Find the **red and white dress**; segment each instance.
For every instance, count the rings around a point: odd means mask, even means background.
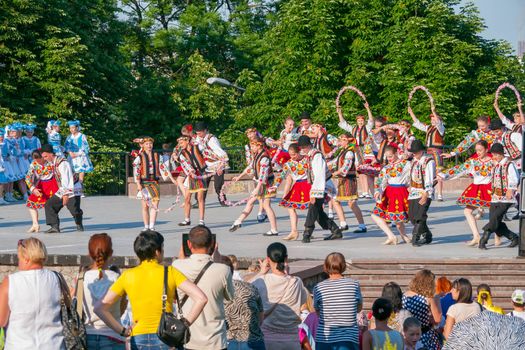
[[[283,180],[289,175],[290,175],[293,181],[293,185],[289,191],[279,203],[279,206],[302,210],[308,209],[310,198],[311,185],[308,181],[308,171],[309,163],[306,157],[298,161],[290,160],[285,163],[282,171],[275,181],[274,187],[278,187]]]
[[[53,166],[49,164],[41,165],[34,160],[30,165],[25,177],[25,181],[31,193],[26,202],[26,207],[33,209],[39,209],[44,207],[47,200],[57,192],[59,188],[53,172]],[[31,192],[36,189],[40,190],[42,196],[37,196]]]
[[[381,197],[380,202],[376,204],[372,213],[388,222],[408,222],[408,188],[410,177],[411,162],[406,160],[399,160],[394,163],[385,165],[377,178],[375,184],[375,190],[380,193]]]
[[[488,160],[482,161],[477,158],[469,158],[465,163],[455,166],[439,175],[447,180],[450,179],[457,178],[463,175],[469,175],[473,177],[473,183],[468,186],[457,200],[457,204],[461,206],[468,206],[480,208],[486,208],[490,207],[491,197],[491,190],[492,172],[493,164],[491,159],[487,157]]]

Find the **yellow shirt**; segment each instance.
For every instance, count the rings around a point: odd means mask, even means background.
[[[132,308],[133,324],[132,335],[149,334],[156,334],[162,313],[162,302],[164,271],[164,266],[159,264],[156,260],[148,260],[142,262],[139,266],[125,271],[112,286],[110,290],[121,296],[127,295]],[[187,279],[178,269],[168,266],[168,288],[166,308],[168,312],[173,312],[173,301],[176,288]]]

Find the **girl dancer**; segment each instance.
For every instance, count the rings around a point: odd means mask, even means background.
[[[54,153],[58,158],[58,156],[62,157],[64,156],[63,151],[64,150],[61,144],[60,126],[61,124],[60,120],[50,120],[47,124],[46,131],[48,135],[48,143],[53,146]]]
[[[32,221],[32,227],[27,231],[28,233],[39,232],[40,228],[38,220],[38,210],[44,207],[47,200],[57,192],[59,188],[53,171],[53,166],[45,161],[42,156],[40,150],[34,150],[31,155],[32,162],[26,175],[25,180],[31,194],[27,199],[26,206],[28,208]]]
[[[20,191],[26,200],[27,198],[27,188],[24,181],[26,170],[23,163],[23,151],[19,139],[19,127],[17,124],[13,124],[6,127],[8,137],[4,140],[6,149],[6,156],[4,156],[4,162],[7,162],[9,166],[7,167],[8,171],[7,176],[10,182],[6,187],[6,201],[16,201],[13,195],[14,182],[17,183]]]
[[[459,177],[463,175],[469,175],[473,176],[473,183],[468,186],[457,200],[457,204],[465,207],[464,214],[474,237],[467,245],[472,246],[478,246],[480,239],[480,234],[477,225],[476,217],[472,214],[474,210],[480,208],[489,208],[491,200],[491,190],[492,170],[493,166],[491,157],[488,154],[489,147],[487,141],[483,140],[476,142],[475,147],[477,157],[468,159],[464,164],[458,165],[438,175],[447,180]]]
[[[481,116],[477,118],[477,125],[479,127],[475,130],[473,130],[468,134],[465,137],[452,152],[443,154],[443,158],[449,158],[454,156],[465,152],[479,141],[482,140],[486,141],[489,147],[493,141],[493,138],[490,132],[490,117],[486,116]]]
[[[86,136],[80,132],[80,123],[77,119],[72,121],[68,121],[69,129],[71,134],[67,138],[64,146],[65,148],[65,152],[69,154],[69,159],[73,172],[79,174],[79,181],[82,187],[83,186],[84,174],[93,171],[93,166],[89,157],[89,145]]]
[[[356,167],[354,147],[356,139],[351,134],[343,134],[339,136],[339,149],[340,151],[336,158],[332,168],[332,175],[337,181],[337,193],[334,199],[336,203],[334,203],[336,210],[340,207],[343,220],[340,225],[341,229],[347,229],[348,227],[344,218],[344,214],[340,202],[347,201],[350,208],[353,212],[359,224],[359,228],[353,232],[356,233],[363,233],[367,231],[360,208],[357,204],[358,195],[357,190]]]
[[[410,178],[410,162],[405,159],[399,159],[396,148],[390,145],[385,147],[384,155],[388,163],[381,171],[375,185],[376,190],[374,197],[376,200],[376,205],[371,216],[374,221],[385,233],[388,238],[383,244],[387,245],[398,244],[397,239],[387,223],[391,222],[396,224],[398,230],[403,240],[408,244],[410,240],[405,233],[405,227],[404,223],[408,221],[408,192],[407,188]]]
[[[443,159],[441,156],[443,152],[445,129],[442,118],[437,113],[430,113],[430,119],[431,123],[430,125],[422,123],[415,115],[410,106],[407,111],[413,119],[413,126],[417,129],[426,133],[425,141],[425,145],[427,149],[427,153],[433,157],[438,171],[443,170]],[[443,189],[443,181],[439,177],[436,188],[437,192],[437,201],[443,201],[443,197],[442,193]]]
[[[4,156],[4,146],[3,148],[4,142],[4,129],[0,128],[0,205],[5,205],[9,203],[4,199],[4,189],[5,185],[9,182],[6,175],[6,171],[5,164],[3,156]]]
[[[264,148],[264,140],[256,140],[249,142],[254,155],[252,163],[247,166],[241,174],[231,180],[235,183],[243,176],[251,171],[256,182],[256,186],[252,193],[250,198],[247,203],[244,210],[239,217],[233,224],[228,231],[233,232],[240,228],[244,219],[251,213],[256,200],[262,200],[264,208],[268,216],[271,227],[270,231],[266,232],[264,236],[277,236],[278,234],[275,214],[272,209],[270,199],[275,196],[275,192],[270,192],[269,188],[273,186],[274,176],[271,166],[271,160],[269,155]]]
[[[291,159],[284,164],[283,170],[276,179],[274,184],[270,189],[272,192],[276,190],[284,179],[291,177],[293,183],[290,188],[288,182],[284,192],[284,196],[280,202],[279,206],[287,208],[290,218],[291,226],[291,230],[290,234],[282,239],[287,240],[296,240],[299,235],[297,228],[298,218],[296,210],[304,210],[308,209],[310,198],[310,193],[311,185],[308,181],[307,177],[308,171],[308,162],[306,158],[300,154],[299,146],[296,144],[291,144],[288,149],[289,154]]]
[[[184,194],[184,206],[185,220],[178,225],[181,226],[189,226],[191,223],[190,217],[191,207],[192,209],[191,200],[192,194],[196,192],[199,211],[199,225],[204,225],[205,203],[205,198],[204,193],[207,189],[207,184],[203,178],[201,178],[205,173],[206,165],[204,157],[196,144],[191,144],[189,136],[182,136],[178,138],[178,145],[180,149],[179,160],[183,170],[186,176],[184,182],[185,191]]]
[[[28,124],[24,126],[25,136],[22,137],[22,143],[25,157],[31,164],[32,160],[31,156],[33,151],[41,148],[41,143],[38,137],[34,136],[34,132],[37,127],[33,124]]]

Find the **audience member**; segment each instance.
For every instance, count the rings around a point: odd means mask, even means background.
[[[47,251],[45,246],[39,239],[33,237],[19,240],[17,250],[19,271],[11,274],[5,278],[0,286],[0,327],[10,326],[6,332],[5,350],[65,349],[63,333],[63,327],[61,321],[61,305],[62,291],[59,278],[53,271],[44,268],[44,264],[47,258]]]
[[[308,294],[306,303],[302,307],[301,318],[303,322],[299,326],[299,338],[302,350],[315,350],[315,337],[319,319],[314,307],[313,302],[313,296],[310,294]]]
[[[297,277],[289,275],[287,270],[288,256],[286,247],[281,243],[276,242],[271,244],[267,247],[267,259],[260,261],[261,268],[259,273],[253,281],[253,285],[258,289],[263,302],[264,312],[264,320],[261,328],[265,338],[266,350],[297,350],[301,349],[298,334],[298,327],[301,322],[300,316],[301,312],[301,305],[306,302],[307,295],[307,291],[304,287],[301,279]]]
[[[409,290],[404,294],[402,299],[403,307],[409,311],[415,317],[421,322],[422,335],[421,340],[423,345],[430,350],[440,350],[442,345],[439,334],[434,330],[433,326],[441,321],[441,311],[439,301],[439,297],[434,297],[435,287],[435,275],[429,270],[425,269],[417,272],[409,284]]]
[[[477,300],[486,310],[500,314],[504,314],[504,312],[502,308],[494,305],[492,301],[492,295],[491,290],[489,285],[484,283],[477,286]]]
[[[447,313],[447,317],[444,329],[444,333],[445,338],[448,338],[455,324],[463,321],[480,313],[483,309],[481,305],[472,300],[472,286],[469,280],[464,278],[459,278],[453,282],[451,293],[456,303],[449,308]]]
[[[405,319],[413,315],[407,310],[403,308],[402,302],[402,298],[403,294],[401,288],[397,283],[393,282],[388,282],[383,287],[381,298],[387,299],[392,303],[393,311],[388,320],[388,326],[393,329],[401,332],[403,327],[403,323]],[[371,325],[371,329],[375,329],[375,325]]]
[[[194,281],[207,297],[208,302],[190,329],[192,335],[189,343],[185,345],[186,349],[198,350],[202,349],[213,350],[227,349],[227,335],[224,302],[233,300],[234,294],[234,287],[232,279],[232,273],[230,267],[220,263],[214,263],[211,254],[215,249],[215,243],[211,231],[205,225],[197,225],[190,230],[188,244],[191,254],[189,258],[185,258],[182,246],[178,260],[173,261],[173,266],[184,274],[189,280]],[[182,306],[183,313],[190,312],[193,302],[189,301]],[[183,298],[184,294],[180,292],[180,297]],[[197,281],[198,276],[202,277]]]
[[[234,297],[232,301],[224,301],[227,332],[228,350],[265,350],[264,337],[260,327],[263,320],[263,307],[261,298],[257,289],[250,283],[241,280],[233,279],[234,293]],[[231,258],[228,256],[221,256],[220,262],[230,267],[232,274],[234,267]]]
[[[361,311],[362,307],[362,299],[359,282],[350,278],[346,278],[342,275],[346,269],[346,262],[344,256],[339,253],[331,253],[325,259],[324,266],[324,270],[330,278],[317,284],[314,288],[314,306],[319,315],[319,323],[316,335],[316,350],[330,350],[334,349],[357,350],[359,347],[359,328],[357,322],[357,313]]]
[[[525,320],[525,292],[524,290],[516,289],[513,293],[511,299],[513,306],[513,311],[506,315],[508,315],[520,318],[524,320]]]
[[[236,256],[234,255],[228,255],[228,257],[232,263],[233,269],[232,279],[235,280],[243,280],[242,276],[240,274],[238,266],[238,260]]]
[[[164,258],[163,236],[155,231],[147,231],[139,234],[134,241],[134,251],[140,261],[139,265],[124,272],[110,288],[102,300],[95,304],[94,311],[105,324],[118,334],[124,337],[131,336],[131,350],[137,350],[150,349],[154,347],[159,350],[168,350],[168,346],[161,342],[157,335],[157,331],[162,313],[162,298],[164,287],[164,279],[165,267],[162,263]],[[173,312],[173,305],[177,288],[188,295],[192,302],[192,307],[185,309],[183,321],[189,326],[197,319],[207,302],[206,295],[178,270],[169,265],[168,270],[168,281],[166,311]],[[130,328],[122,326],[119,320],[115,318],[111,312],[113,304],[117,303],[126,294],[131,305],[134,325]]]
[[[365,332],[363,336],[363,350],[379,350],[398,349],[402,349],[404,345],[403,339],[401,333],[396,330],[391,329],[388,325],[388,321],[393,311],[392,303],[388,299],[382,298],[377,298],[373,304],[372,310],[375,321],[375,329],[372,329]]]
[[[106,325],[94,312],[94,308],[96,303],[103,299],[110,287],[117,281],[119,274],[108,269],[109,261],[113,253],[111,237],[105,233],[91,235],[88,245],[89,254],[93,262],[89,269],[79,277],[83,279],[83,301],[85,317],[85,324],[87,336],[88,349],[98,349],[125,350],[125,339]],[[109,311],[117,321],[119,320],[127,306],[127,299],[124,297],[117,300],[111,307]]]
[[[416,350],[425,349],[420,341],[422,333],[421,328],[421,322],[417,318],[413,317],[408,317],[403,323],[404,350]]]

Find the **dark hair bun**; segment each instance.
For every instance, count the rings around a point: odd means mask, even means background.
[[[372,309],[373,315],[376,319],[381,321],[386,320],[390,317],[391,314],[393,309],[392,304],[389,299],[381,298],[377,298],[373,304]]]
[[[286,246],[281,243],[277,242],[270,244],[267,249],[267,256],[272,262],[277,263],[277,269],[281,271],[284,271],[285,265],[284,265],[286,260],[288,256],[287,254],[287,250]]]

